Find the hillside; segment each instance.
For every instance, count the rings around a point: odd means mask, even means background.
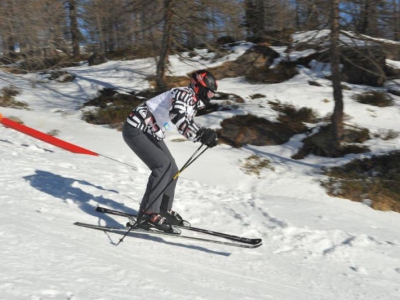
[[[72,224],[77,221],[95,224],[125,225],[126,219],[95,213],[97,205],[135,213],[148,178],[148,170],[125,144],[120,132],[107,126],[91,125],[82,120],[82,105],[96,95],[101,88],[109,87],[124,91],[149,88],[146,76],[154,73],[155,67],[151,58],[132,61],[112,61],[93,67],[83,65],[66,69],[77,77],[71,83],[62,83],[48,80],[40,74],[12,75],[0,71],[0,88],[13,85],[21,89],[15,100],[27,102],[29,110],[0,107],[0,113],[7,117],[17,117],[27,125],[44,132],[57,131],[57,137],[104,155],[100,157],[73,154],[0,125],[0,197],[2,205],[0,212],[0,254],[2,258],[0,274],[0,299],[85,299],[238,299],[316,300],[329,299],[400,299],[400,247],[399,232],[400,217],[398,213],[377,211],[364,204],[328,196],[320,184],[321,168],[340,165],[352,159],[400,149],[400,137],[389,140],[373,138],[366,142],[372,152],[340,158],[325,158],[311,155],[302,160],[294,160],[290,157],[297,152],[305,135],[296,135],[287,143],[277,146],[247,146],[237,149],[224,144],[208,150],[182,174],[179,180],[174,208],[195,226],[250,237],[261,237],[265,243],[257,249],[243,249],[171,238],[133,234],[116,248],[120,235],[76,227]],[[279,84],[250,84],[242,77],[219,80],[219,91],[237,94],[246,101],[235,109],[197,117],[198,124],[218,129],[223,119],[240,114],[252,114],[274,120],[278,114],[268,105],[268,101],[276,100],[296,106],[313,108],[323,117],[333,110],[331,83],[322,77],[317,65],[315,69],[300,68],[298,76]],[[394,95],[395,106],[382,108],[367,106],[351,99],[354,94],[369,90],[369,86],[349,85],[352,89],[344,91],[345,111],[352,124],[368,128],[372,133],[384,130],[398,130],[400,98]],[[233,53],[212,63],[199,57],[185,63],[171,57],[171,74],[182,75],[198,68],[211,67],[236,58],[246,50],[246,46],[237,46]],[[190,142],[182,142],[178,132],[169,132],[166,140],[180,167],[200,145]],[[259,176],[243,172],[243,162],[253,153],[269,160],[272,169],[262,169]],[[322,86],[310,86],[309,80],[317,80]],[[266,96],[251,100],[253,94],[261,94]],[[119,160],[121,164],[104,156]]]

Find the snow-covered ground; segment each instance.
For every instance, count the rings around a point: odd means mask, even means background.
[[[263,238],[263,246],[255,249],[243,249],[171,238],[135,234],[116,247],[121,236],[74,226],[75,221],[97,224],[125,225],[126,219],[95,213],[97,205],[135,213],[149,175],[147,168],[126,146],[119,132],[106,126],[94,126],[81,120],[81,105],[104,87],[114,87],[124,91],[148,88],[145,76],[154,72],[154,60],[144,59],[133,61],[111,61],[95,67],[82,66],[67,69],[77,76],[74,82],[65,84],[46,80],[35,74],[20,76],[0,73],[0,88],[13,84],[22,90],[17,100],[27,102],[31,110],[0,108],[4,117],[18,116],[26,125],[44,132],[59,130],[58,137],[104,155],[99,157],[73,154],[0,125],[0,299],[69,299],[73,300],[116,299],[272,299],[280,300],[367,299],[400,299],[400,213],[374,211],[366,205],[328,196],[319,184],[321,167],[341,164],[361,155],[332,159],[310,156],[303,160],[290,159],[301,145],[302,135],[296,136],[284,145],[259,147],[249,145],[241,149],[220,145],[207,151],[180,176],[174,208],[195,226],[243,236]],[[269,85],[251,85],[242,78],[224,79],[219,82],[220,91],[239,95],[246,100],[237,110],[218,112],[197,118],[198,124],[218,128],[221,120],[236,114],[251,113],[274,120],[278,114],[268,107],[268,101],[273,100],[314,108],[322,117],[333,111],[331,83],[311,70],[301,69],[300,74],[285,83]],[[360,104],[351,99],[352,94],[364,91],[369,87],[350,85],[352,89],[344,91],[345,111],[351,124],[369,128],[373,132],[399,129],[400,98],[395,97],[395,107],[379,108]],[[181,167],[200,145],[190,142],[177,142],[178,132],[169,132],[166,141]],[[266,169],[258,176],[245,174],[241,168],[243,161],[253,153],[271,160],[274,170]],[[173,56],[171,72],[176,75],[212,65],[205,60],[183,63]],[[367,142],[374,154],[400,148],[400,138],[386,141],[375,138]],[[237,47],[235,53],[212,64],[234,59],[246,49],[245,45]],[[318,81],[322,87],[308,85],[308,80]],[[253,94],[264,94],[265,98],[251,99]]]

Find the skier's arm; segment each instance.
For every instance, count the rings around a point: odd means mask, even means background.
[[[178,132],[189,140],[193,141],[197,141],[197,133],[201,127],[195,123],[193,119],[193,112],[189,111],[194,109],[193,105],[191,105],[192,97],[187,93],[180,91],[178,91],[175,95],[172,101],[172,105],[170,111],[170,118],[172,122],[176,125]]]

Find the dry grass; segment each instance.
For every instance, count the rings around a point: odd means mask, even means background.
[[[147,90],[141,94],[120,94],[112,89],[103,89],[98,96],[85,104],[85,106],[96,106],[96,109],[84,112],[83,117],[86,122],[93,124],[105,125],[106,124],[116,128],[120,128],[126,119],[130,111],[136,106],[142,102],[144,97],[149,97]]]
[[[310,154],[326,157],[341,157],[347,154],[354,153],[364,153],[369,151],[368,147],[362,144],[364,142],[370,138],[368,129],[355,127],[356,126],[345,126],[341,146],[337,147],[333,138],[331,124],[330,124],[319,127],[319,131],[309,136],[302,140],[303,144],[302,148],[291,158],[296,159],[301,159]]]
[[[323,171],[330,178],[322,183],[329,195],[349,199],[354,201],[361,202],[366,199],[372,200],[372,208],[380,210],[390,210],[400,212],[400,151],[394,151],[387,154],[379,156],[374,156],[370,158],[360,159],[354,160],[344,166],[331,168]]]
[[[28,105],[26,103],[18,101],[17,101],[13,98],[18,95],[20,92],[17,88],[13,86],[8,86],[10,87],[3,87],[0,91],[0,106],[5,107],[9,107],[19,109],[28,109]]]
[[[56,129],[54,129],[46,133],[48,134],[48,135],[56,137],[57,136],[60,134],[60,131]]]
[[[256,68],[252,68],[245,77],[249,82],[254,83],[266,83],[271,84],[284,82],[298,74],[296,67],[296,65],[290,62],[288,63],[282,63],[278,65],[274,68],[270,68],[269,66],[265,66]]]
[[[258,93],[255,94],[253,94],[249,96],[251,99],[255,99],[267,97],[265,95]]]
[[[243,161],[241,161],[241,169],[247,174],[252,175],[252,174],[257,176],[260,177],[260,174],[263,169],[269,169],[273,171],[274,171],[274,169],[271,165],[271,163],[268,159],[260,157],[256,155],[251,155]]]
[[[271,108],[281,113],[279,114],[278,120],[283,123],[288,124],[314,123],[318,122],[318,113],[310,108],[303,107],[299,108],[287,103],[283,104],[278,101],[269,101]]]
[[[228,119],[224,119],[221,123],[222,129],[218,131],[221,142],[228,144],[234,147],[241,147],[246,144],[261,146],[268,145],[279,145],[287,142],[293,135],[306,132],[309,130],[305,123],[313,123],[317,122],[317,114],[312,109],[306,108],[297,108],[291,105],[278,102],[268,102],[274,110],[279,111],[278,122],[272,122],[264,118],[261,118],[250,114],[246,115],[237,115]]]
[[[279,145],[285,143],[296,133],[285,124],[277,122],[272,122],[266,119],[249,114],[247,115],[237,115],[231,118],[225,119],[221,122],[221,129],[218,131],[220,142],[225,143],[237,148],[241,147],[247,144],[259,146],[272,145]]]
[[[394,139],[400,136],[400,132],[399,132],[392,130],[379,130],[379,132],[374,134],[375,139],[376,138],[379,138],[383,140],[389,140]]]
[[[354,99],[358,102],[364,104],[380,107],[385,107],[394,105],[393,104],[393,98],[389,93],[376,91],[370,91],[372,92],[367,92],[360,94],[358,94],[354,95]]]

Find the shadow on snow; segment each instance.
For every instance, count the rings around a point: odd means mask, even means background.
[[[92,201],[96,202],[100,205],[111,207],[114,209],[121,210],[126,212],[135,214],[136,211],[111,199],[106,198],[102,196],[94,196],[78,187],[74,186],[78,184],[93,187],[100,190],[109,192],[118,193],[116,190],[107,190],[100,186],[94,185],[87,181],[64,177],[47,171],[36,170],[34,175],[25,176],[24,178],[31,186],[40,191],[62,200],[67,203],[67,201],[73,201],[81,210],[90,215],[103,219],[108,226],[116,226],[120,224],[114,220],[114,219],[106,215],[97,213],[94,208],[97,208],[88,202]]]
[[[96,212],[94,206],[89,203],[90,201],[94,201],[101,205],[132,214],[137,214],[137,211],[130,208],[111,199],[106,198],[102,196],[94,196],[78,187],[75,187],[76,184],[93,187],[103,191],[118,193],[117,191],[105,189],[103,187],[96,185],[84,180],[78,180],[61,176],[47,171],[37,170],[36,169],[35,174],[23,177],[31,186],[40,191],[60,199],[65,202],[72,200],[81,210],[88,214],[99,218],[98,224],[100,224],[102,219],[107,226],[121,227],[121,224],[106,214]],[[131,233],[127,236],[132,236],[166,244],[197,250],[218,255],[229,256],[231,253],[214,251],[200,246],[188,245],[180,243],[166,241],[164,238],[152,236],[148,234],[135,233]],[[106,233],[109,239],[111,244],[116,245],[118,241],[117,242],[113,241],[109,233]]]
[[[208,253],[213,254],[224,256],[229,256],[232,254],[229,252],[223,252],[211,250],[207,248],[201,246],[191,245],[186,244],[177,242],[171,242],[161,237],[150,235],[152,234],[134,232],[130,232],[127,236],[128,237],[133,237],[146,240],[151,240],[151,241],[169,245],[185,248],[193,250],[196,250]],[[113,239],[109,232],[104,232],[108,237],[111,245],[117,246],[119,241],[119,239],[117,240]],[[115,232],[112,234],[120,235],[122,239],[122,233]],[[171,237],[172,240],[176,237]],[[179,237],[176,238],[179,239]]]

